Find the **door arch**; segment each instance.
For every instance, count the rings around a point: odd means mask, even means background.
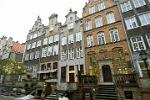
[[[103,66],[102,67],[103,79],[104,82],[112,82],[112,73],[109,65],[105,65]]]

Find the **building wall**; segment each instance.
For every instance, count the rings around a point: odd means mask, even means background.
[[[83,37],[82,29],[81,24],[82,19],[79,19],[77,16],[77,12],[75,11],[73,12],[70,8],[70,12],[66,15],[66,20],[64,24],[61,28],[60,39],[61,43],[60,41],[60,55],[58,75],[59,79],[58,84],[59,82],[58,89],[59,90],[65,90],[67,85],[66,83],[72,83],[69,78],[71,76],[69,76],[72,72],[74,75],[74,80],[73,84],[74,83],[78,82],[78,77],[77,79],[78,71],[79,69],[80,71],[80,66],[83,65],[83,71],[85,71],[81,74],[85,74],[86,73],[84,59],[83,41],[83,38],[82,39],[78,41],[76,41],[76,33],[80,32],[81,34],[81,37]],[[77,53],[76,55],[77,51],[76,52],[77,48],[80,48],[82,51],[82,58],[80,54],[80,56],[81,57],[77,58]],[[69,50],[72,50],[73,48],[73,56],[75,57],[71,58],[73,59],[69,58]],[[72,34],[73,36],[73,41],[72,43],[68,43],[68,42],[70,38],[68,37]],[[64,45],[62,45],[63,37],[66,37],[66,44]],[[66,80],[62,82],[62,74],[67,74],[66,75],[65,77],[66,79]],[[63,58],[62,56],[62,52],[63,52],[66,51],[66,58]],[[62,67],[65,67],[66,73],[65,72],[63,73],[62,71]],[[72,65],[73,69],[71,71],[70,68]],[[72,22],[72,27],[71,25],[69,29],[69,26]]]
[[[98,0],[91,2],[87,3],[83,9],[83,28],[84,34],[85,52],[85,58],[87,69],[87,74],[94,75],[96,75],[98,78],[98,82],[100,83],[104,83],[103,76],[102,66],[107,65],[109,65],[111,70],[112,75],[120,73],[118,70],[119,69],[124,70],[125,68],[124,66],[122,69],[115,65],[117,64],[114,64],[119,62],[116,62],[115,57],[113,50],[115,48],[121,47],[123,50],[122,55],[124,55],[124,62],[127,69],[127,73],[128,73],[132,72],[127,63],[128,62],[131,60],[130,52],[128,46],[128,44],[126,38],[125,31],[123,27],[123,25],[121,21],[121,17],[119,13],[118,9],[113,0],[103,0],[103,1],[105,4],[105,9],[99,11],[97,7],[98,4],[102,2],[102,1]],[[120,40],[115,42],[112,42],[111,39],[109,32],[112,29],[118,29],[118,33]],[[102,45],[99,45],[98,42],[98,34],[99,32],[103,32],[105,36],[106,43]],[[114,12],[115,22],[109,24],[107,23],[107,19],[106,17],[109,12]],[[96,28],[95,23],[95,17],[100,15],[102,17],[103,25],[99,27]],[[86,38],[91,35],[92,35],[94,44],[93,46],[87,47],[87,42],[88,42]],[[90,19],[92,23],[92,27],[90,30],[86,30],[86,22],[89,18]],[[96,8],[94,13],[90,14],[88,14],[88,9],[93,6]],[[95,59],[92,61],[95,61],[95,65],[92,66],[91,60],[91,59]],[[93,54],[93,58],[92,56]],[[94,56],[95,54],[95,58]],[[93,67],[94,66],[96,67]]]

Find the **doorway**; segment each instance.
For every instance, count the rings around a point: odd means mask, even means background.
[[[112,75],[111,70],[109,65],[106,65],[102,66],[103,79],[104,82],[112,82]]]

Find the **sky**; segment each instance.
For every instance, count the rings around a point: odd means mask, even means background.
[[[82,10],[88,0],[0,0],[0,37],[2,37],[4,35],[8,37],[12,37],[14,41],[20,41],[18,42],[23,43],[26,41],[26,37],[29,31],[32,27],[37,18],[38,14],[42,20],[42,22],[44,25],[48,25],[48,17],[53,13],[57,13],[58,15],[58,21],[62,23],[62,25],[65,21],[65,16],[69,11],[70,7],[73,11],[77,11],[78,13],[78,17],[82,17]]]

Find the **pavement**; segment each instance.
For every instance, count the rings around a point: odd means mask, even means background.
[[[11,96],[8,96],[0,95],[0,100],[15,100],[15,98]]]

